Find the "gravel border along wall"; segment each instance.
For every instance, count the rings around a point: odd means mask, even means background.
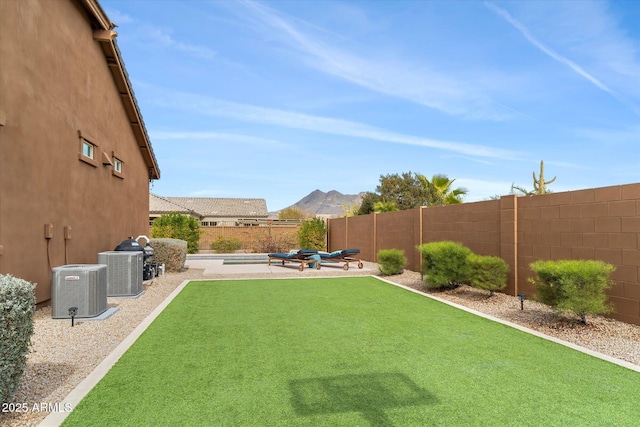
[[[0,426],[37,426],[48,414],[50,409],[56,410],[55,405],[60,402],[148,315],[182,282],[189,279],[211,279],[203,276],[203,270],[192,269],[181,273],[174,273],[155,279],[145,287],[145,293],[138,299],[108,298],[109,306],[120,308],[115,315],[104,321],[77,321],[75,327],[70,328],[70,321],[52,320],[50,306],[36,311],[33,344],[21,385],[11,400],[14,410],[19,407],[25,411],[0,414]],[[588,317],[589,324],[585,326],[574,319],[561,316],[546,306],[529,300],[525,301],[525,309],[520,311],[520,299],[499,293],[488,299],[488,293],[464,286],[452,291],[438,292],[426,290],[418,272],[406,271],[402,274],[384,278],[422,292],[433,293],[439,297],[490,315],[631,363],[640,366],[640,326],[628,324],[599,316]],[[357,274],[358,270],[346,272],[332,269],[327,275]],[[377,266],[371,262],[364,264],[377,273]]]

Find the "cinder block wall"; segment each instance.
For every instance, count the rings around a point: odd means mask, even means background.
[[[421,271],[421,261],[416,245],[433,241],[450,240],[460,242],[479,254],[501,256],[510,266],[508,285],[504,292],[513,295],[522,292],[531,294],[535,291],[527,279],[533,276],[528,264],[539,259],[598,259],[612,264],[617,268],[612,277],[617,284],[607,293],[616,310],[611,317],[633,324],[640,324],[640,183],[526,197],[504,196],[500,199],[440,207],[418,208],[411,210],[329,220],[329,251],[351,246],[360,248],[363,260],[374,261],[378,250],[392,248],[403,249],[408,256],[410,270]]]
[[[615,305],[615,312],[610,316],[629,323],[640,324],[640,184],[617,186],[518,198],[518,210],[517,227],[519,292],[533,293],[533,286],[525,280],[532,275],[528,264],[539,259],[598,259],[612,264],[617,268],[612,277],[617,283],[608,293],[610,301]]]
[[[241,241],[243,245],[242,249],[252,252],[256,252],[258,248],[256,244],[261,239],[271,236],[278,239],[286,237],[293,241],[293,246],[288,249],[293,249],[297,247],[297,232],[300,225],[286,225],[282,226],[255,226],[249,227],[227,226],[201,227],[202,234],[200,239],[199,246],[199,250],[209,250],[211,243],[221,236],[226,239],[237,239]]]

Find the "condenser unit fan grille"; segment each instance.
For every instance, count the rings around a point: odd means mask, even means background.
[[[52,277],[52,318],[70,318],[69,308],[77,307],[76,318],[85,318],[96,317],[107,310],[107,265],[93,264],[84,264],[80,265],[67,265],[53,268]]]

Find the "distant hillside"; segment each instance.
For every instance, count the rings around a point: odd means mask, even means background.
[[[326,193],[320,190],[315,190],[289,207],[297,207],[311,214],[329,217],[341,217],[344,213],[343,204],[349,206],[353,204],[359,205],[365,192],[353,195],[346,195],[334,190],[330,191]]]

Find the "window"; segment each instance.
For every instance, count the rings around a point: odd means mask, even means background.
[[[89,158],[89,159],[93,159],[94,157],[94,145],[89,142],[89,141],[82,139],[82,155]]]
[[[99,144],[95,143],[95,139],[91,137],[87,134],[81,131],[78,131],[79,139],[79,151],[78,156],[79,160],[85,163],[97,168],[99,164],[98,159],[98,145]]]
[[[118,155],[114,152],[111,153],[112,163],[112,175],[119,178],[124,178],[123,169],[124,171],[124,163]]]

